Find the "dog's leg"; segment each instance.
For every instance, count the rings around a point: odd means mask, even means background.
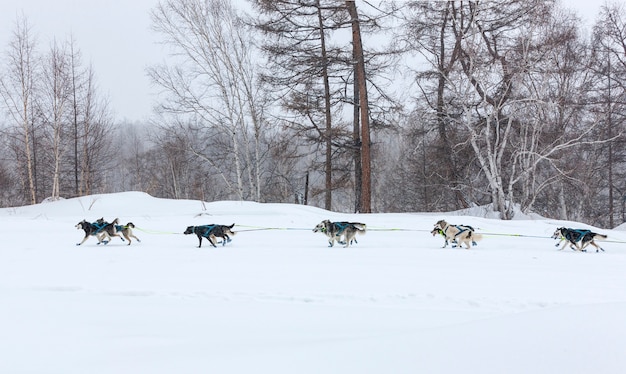
[[[453,248],[456,248],[460,246],[459,242],[455,237],[452,241],[451,239],[451,245],[452,243],[451,247]]]
[[[214,235],[210,234],[207,238],[207,239],[211,245],[215,248],[217,248],[215,243],[214,240],[215,239],[216,239]]]
[[[202,242],[202,237],[201,235],[197,235],[199,240],[199,244],[198,248],[201,248]]]
[[[102,243],[106,245],[107,244],[111,241],[111,238],[106,231],[104,231],[97,235],[95,236],[97,237],[99,241],[98,244]],[[97,236],[100,235],[102,236],[102,239],[99,238],[101,237]],[[105,240],[106,239],[108,240]]]
[[[598,253],[601,249],[604,253],[604,249],[600,247],[600,246],[596,244],[598,243],[594,243],[596,242],[592,240],[593,241],[588,242],[587,245],[591,244],[592,245],[596,248],[596,253]]]
[[[88,238],[89,236],[87,233],[83,240],[79,243],[75,244],[78,246],[82,245]]]
[[[131,239],[129,238],[134,238],[137,242],[141,242],[138,237],[135,236],[132,231],[131,232],[129,228],[129,232],[128,230],[127,235],[128,235],[127,238],[129,242],[129,246],[130,244]]]

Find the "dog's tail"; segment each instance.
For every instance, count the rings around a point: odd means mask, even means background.
[[[475,233],[474,231],[471,231],[471,233],[470,237],[472,241],[476,242],[482,240],[483,236],[483,235],[479,233]]]
[[[228,226],[227,225],[228,229],[232,235],[234,235],[237,233],[233,231],[232,230],[235,225],[235,223],[231,224],[233,225]]]
[[[366,232],[367,227],[366,224],[360,223],[356,223],[352,225],[357,229],[358,234],[364,235]]]
[[[609,237],[607,235],[601,234],[596,233],[594,237],[594,239],[599,240],[605,240]]]

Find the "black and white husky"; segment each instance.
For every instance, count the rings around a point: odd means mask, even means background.
[[[199,240],[199,244],[198,248],[201,248],[202,242],[202,238],[207,239],[212,246],[216,248],[217,238],[218,237],[222,238],[222,246],[231,241],[231,236],[234,236],[236,234],[232,230],[235,224],[229,226],[225,225],[214,224],[198,226],[188,226],[184,232],[185,235],[196,234]]]
[[[333,247],[336,240],[339,244],[344,244],[347,248],[353,241],[357,243],[355,238],[357,233],[361,234],[361,235],[366,233],[366,224],[357,222],[332,222],[329,220],[324,220],[314,227],[313,232],[323,232],[328,238],[329,246]]]
[[[600,250],[604,251],[595,241],[596,239],[601,240],[607,239],[607,236],[584,229],[576,229],[561,227],[554,232],[552,239],[559,239],[566,242],[558,249],[561,250],[569,243],[571,249],[579,251],[585,251],[585,248],[591,244],[596,248],[596,253]],[[560,246],[558,242],[555,246]]]
[[[83,239],[80,243],[77,243],[77,245],[81,245],[91,236],[95,236],[98,240],[98,244],[102,243],[107,244],[111,239],[107,232],[105,228],[109,224],[101,218],[97,221],[92,223],[85,220],[83,220],[74,226],[79,230],[81,229],[84,231],[85,235]]]

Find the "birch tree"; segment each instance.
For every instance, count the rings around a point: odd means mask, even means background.
[[[19,155],[18,160],[24,160],[18,167],[23,167],[25,171],[22,184],[31,204],[35,204],[37,200],[36,181],[35,183],[36,170],[35,149],[33,139],[35,130],[34,115],[37,75],[37,66],[36,43],[30,25],[25,17],[19,17],[16,22],[14,31],[5,58],[7,70],[0,78],[0,97],[9,116],[11,125],[15,128],[16,140],[20,145],[16,151]]]
[[[61,192],[61,164],[68,147],[69,113],[70,106],[71,80],[69,55],[66,49],[55,40],[52,44],[48,55],[44,57],[43,72],[42,97],[39,108],[43,118],[43,124],[52,163],[50,179],[52,180],[50,198],[59,199]]]
[[[208,148],[213,146],[212,139],[208,138],[202,148],[188,149],[200,159],[212,165],[217,172],[223,174],[225,179],[230,179],[229,171],[234,170],[234,188],[237,198],[260,200],[261,182],[261,167],[263,152],[262,135],[265,127],[263,93],[262,88],[258,85],[252,37],[228,0],[168,0],[160,3],[152,12],[153,28],[163,36],[163,44],[170,48],[173,65],[163,65],[150,68],[149,75],[156,84],[162,88],[164,94],[159,109],[162,114],[170,117],[170,123],[194,123],[203,128],[215,128],[230,138],[229,147],[219,160],[209,156]]]

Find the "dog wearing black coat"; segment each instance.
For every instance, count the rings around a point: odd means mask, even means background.
[[[119,225],[119,220],[120,219],[116,218],[110,223],[106,221],[102,218],[97,220],[96,224],[102,227],[101,231],[98,237],[102,242],[101,235],[103,239],[105,233],[109,237],[109,241],[114,237],[119,237],[123,242],[124,240],[121,234],[122,232],[122,226]]]
[[[199,240],[199,244],[198,248],[201,248],[202,242],[202,238],[206,238],[212,246],[216,248],[217,237],[222,238],[222,246],[231,241],[230,236],[234,236],[236,234],[232,230],[235,224],[229,226],[225,225],[214,224],[198,226],[188,226],[184,232],[185,235],[196,234]]]
[[[78,246],[83,244],[90,236],[95,236],[98,240],[98,244],[102,243],[107,244],[111,239],[108,233],[105,229],[108,223],[104,222],[103,217],[94,223],[87,222],[86,220],[83,220],[74,226],[78,229],[84,230],[85,234],[83,240],[79,243],[77,243]],[[109,240],[103,240],[107,238]]]
[[[589,230],[560,227],[554,233],[552,237],[554,239],[564,240],[565,242],[559,250],[562,250],[568,243],[571,249],[579,251],[586,251],[586,246],[593,245],[596,249],[596,253],[600,250],[605,251],[595,241],[596,239],[601,240],[607,239],[607,236],[602,234],[596,233]],[[558,248],[559,243],[555,244]]]

